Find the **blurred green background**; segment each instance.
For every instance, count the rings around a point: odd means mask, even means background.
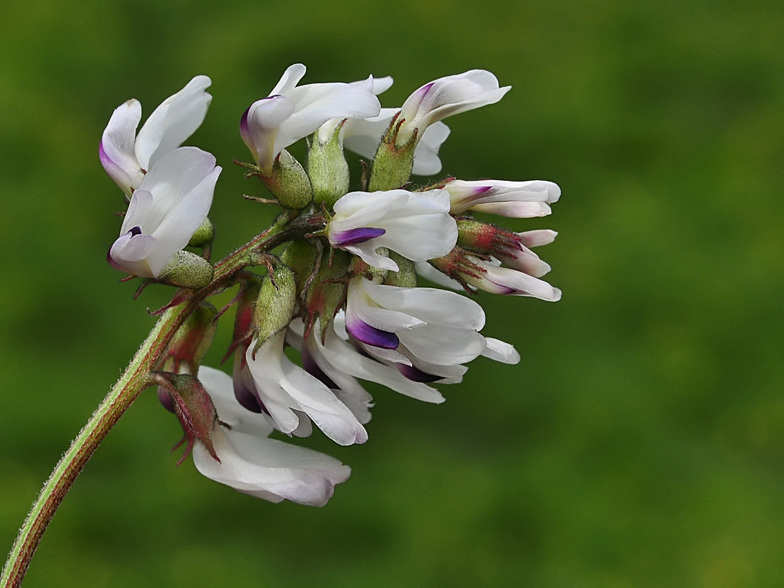
[[[461,385],[442,388],[449,400],[441,406],[426,405],[371,386],[376,402],[367,445],[340,449],[317,433],[308,443],[352,465],[353,474],[324,509],[255,500],[199,476],[189,459],[178,469],[169,449],[180,437],[179,425],[149,391],[131,408],[95,455],[53,521],[26,578],[25,587],[231,587],[333,586],[736,587],[784,585],[784,334],[781,295],[784,278],[784,34],[784,5],[778,0],[736,1],[414,0],[394,3],[240,0],[234,2],[135,0],[124,1],[6,0],[0,6],[0,366],[0,546],[5,554],[44,479],[154,323],[145,311],[165,303],[167,288],[151,287],[137,302],[104,257],[119,228],[120,192],[104,173],[96,156],[100,135],[113,109],[131,96],[141,100],[146,114],[196,74],[211,75],[214,100],[206,121],[190,142],[213,152],[224,167],[211,216],[218,227],[216,254],[220,257],[267,225],[271,212],[241,199],[243,192],[262,194],[230,161],[250,158],[237,132],[239,116],[252,101],[267,94],[288,64],[300,61],[310,67],[305,82],[357,80],[370,74],[395,76],[395,85],[381,99],[385,106],[398,106],[412,90],[431,79],[473,68],[488,68],[513,89],[499,104],[449,119],[452,135],[442,149],[444,172],[463,178],[546,179],[559,182],[564,194],[550,218],[505,223],[513,229],[554,228],[559,240],[539,252],[554,268],[548,279],[565,292],[561,303],[481,296],[489,317],[485,333],[514,343],[524,358],[515,368],[478,359]],[[229,338],[224,327],[208,361],[216,365]]]

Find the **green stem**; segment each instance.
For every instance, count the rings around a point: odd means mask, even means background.
[[[208,286],[194,293],[184,302],[165,311],[121,377],[84,426],[60,461],[43,487],[16,539],[0,577],[0,588],[16,588],[20,586],[38,544],[51,519],[73,483],[101,442],[122,415],[144,389],[150,385],[150,372],[155,370],[177,330],[187,318],[207,297],[233,284],[236,274],[243,268],[253,264],[254,252],[267,251],[289,238],[300,236],[312,229],[305,218],[302,222],[294,221],[294,212],[282,215],[272,227],[216,264],[214,278]]]

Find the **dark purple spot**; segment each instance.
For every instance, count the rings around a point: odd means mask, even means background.
[[[398,371],[408,379],[412,381],[424,383],[430,383],[442,379],[441,377],[423,371],[413,366],[402,364],[397,364]]]
[[[347,322],[346,328],[349,333],[358,340],[366,344],[385,349],[396,349],[399,345],[399,339],[396,334],[378,329],[359,319],[355,321]]]
[[[362,243],[385,234],[385,230],[380,228],[364,227],[359,227],[361,228],[351,229],[346,231],[340,232],[333,236],[335,243],[337,247]]]
[[[168,411],[176,415],[175,407],[174,403],[171,397],[169,392],[162,387],[160,385],[157,390],[157,395],[160,402],[163,407]]]
[[[319,380],[329,388],[332,389],[339,389],[339,386],[332,381],[327,375],[318,365],[310,352],[303,346],[301,355],[304,369]]]
[[[136,227],[131,228],[128,232],[132,237],[143,233],[139,226],[134,226]]]
[[[239,404],[251,412],[258,414],[263,412],[269,414],[261,401],[256,394],[245,386],[235,381],[234,386],[234,395]]]

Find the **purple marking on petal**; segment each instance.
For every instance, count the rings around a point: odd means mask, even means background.
[[[497,293],[503,295],[509,295],[521,292],[520,290],[513,288],[496,284],[497,287],[499,291],[495,293]]]
[[[487,192],[492,190],[494,188],[490,185],[484,185],[486,186],[481,186],[474,188],[473,192],[473,196],[478,196],[486,193]]]
[[[116,263],[111,256],[111,247],[107,253],[107,262],[115,269],[121,271],[125,271],[125,269]]]
[[[493,189],[491,185],[484,185],[472,189],[470,194],[465,198],[465,202],[472,203],[480,198]]]
[[[241,383],[240,383],[235,380],[233,388],[235,397],[240,405],[251,412],[258,414],[265,412],[269,414],[261,401],[256,394]]]
[[[432,89],[435,83],[434,81],[423,86],[419,89],[416,92],[418,100],[420,103],[424,98]]]
[[[310,374],[318,379],[330,389],[339,389],[339,386],[332,381],[329,377],[317,364],[311,353],[303,346],[301,355],[304,369]]]
[[[415,382],[428,383],[440,380],[441,377],[423,371],[413,366],[402,364],[397,364],[398,371],[408,379]]]
[[[332,238],[333,244],[337,247],[341,247],[365,242],[369,240],[380,236],[386,233],[385,229],[368,227],[362,227],[354,229],[350,229],[342,232],[332,233]]]
[[[249,112],[251,107],[249,106],[243,114],[241,118],[240,127],[240,132],[243,138],[249,133],[248,118]]]
[[[103,144],[103,140],[99,145],[99,158],[105,168],[108,166],[115,167],[116,165],[112,159],[108,155],[105,150]]]
[[[357,319],[356,321],[347,321],[346,328],[349,333],[358,340],[366,344],[385,349],[396,349],[399,345],[399,339],[396,334],[375,328],[361,320]]]
[[[135,226],[128,231],[128,233],[130,233],[132,237],[143,233],[139,226]]]

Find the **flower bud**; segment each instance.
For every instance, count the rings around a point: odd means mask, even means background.
[[[413,168],[414,154],[417,144],[417,134],[416,130],[401,146],[396,143],[401,124],[405,122],[397,116],[392,119],[388,129],[381,141],[373,162],[368,189],[370,192],[400,188],[408,183]]]
[[[308,333],[317,318],[318,319],[321,333],[325,333],[328,326],[345,301],[346,289],[345,279],[350,272],[349,268],[354,258],[346,252],[336,250],[332,252],[324,251],[319,270],[308,288],[305,300],[305,319],[306,329]]]
[[[323,203],[330,209],[339,198],[348,192],[350,179],[348,165],[344,157],[342,143],[340,136],[345,121],[341,121],[330,133],[329,122],[313,135],[313,141],[308,154],[308,174],[313,187],[314,201],[318,204]]]
[[[273,275],[274,281],[268,275],[263,279],[253,316],[253,323],[256,329],[257,342],[254,348],[254,352],[270,338],[287,327],[294,315],[296,303],[296,281],[294,273],[285,265],[279,264],[274,269]]]
[[[468,250],[484,254],[497,255],[512,255],[523,248],[520,237],[515,233],[488,223],[467,219],[457,219],[458,231],[458,245]]]
[[[180,250],[174,253],[173,260],[167,269],[160,275],[156,281],[162,283],[182,288],[186,288],[196,290],[208,285],[212,280],[214,272],[212,265],[203,258],[191,252]]]
[[[281,259],[285,265],[289,267],[295,274],[296,285],[298,296],[302,294],[307,282],[311,277],[317,265],[319,254],[318,250],[310,243],[306,240],[296,240],[288,243],[281,255]]]
[[[184,430],[184,437],[175,447],[179,447],[182,443],[187,442],[186,451],[180,459],[178,465],[190,454],[196,440],[200,441],[216,461],[220,462],[214,447],[212,436],[215,426],[220,422],[214,405],[209,395],[197,378],[191,375],[166,372],[155,372],[153,376],[155,381],[159,384],[159,390],[164,389]]]
[[[260,177],[268,189],[283,207],[291,209],[302,209],[309,205],[313,198],[313,190],[307,174],[299,162],[284,149],[274,163],[270,175],[261,174]]]
[[[217,328],[216,316],[218,311],[212,304],[204,302],[192,313],[178,329],[169,345],[164,358],[163,367],[165,371],[181,374],[196,374],[201,363],[214,338]]]

